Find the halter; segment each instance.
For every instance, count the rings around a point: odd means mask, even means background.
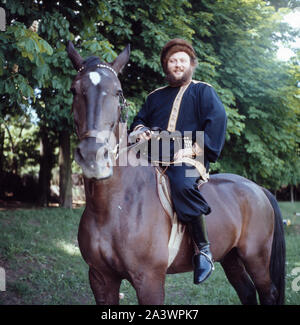
[[[120,117],[114,124],[111,131],[112,132],[114,133],[117,126],[120,121],[127,123],[128,117],[128,105],[126,100],[123,94],[123,92],[122,91],[119,95],[119,99],[120,103],[118,108],[120,112]],[[79,135],[79,140],[81,141],[87,138],[99,138],[99,134],[101,131],[94,129],[90,130],[88,130],[81,135]],[[123,133],[119,141],[113,149],[109,149],[109,152],[113,154],[115,160],[118,158],[119,154],[118,149],[119,151],[119,147],[123,140],[125,131]],[[111,71],[118,79],[118,75],[116,71],[111,67],[107,65],[103,64],[97,64],[96,67],[99,68],[105,68]],[[78,70],[79,73],[83,71],[86,68],[82,65]],[[122,117],[122,112],[125,111],[125,118]],[[127,136],[127,131],[126,134]]]

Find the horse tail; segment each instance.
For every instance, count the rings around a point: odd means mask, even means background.
[[[277,201],[273,194],[268,191],[268,190],[263,188],[264,192],[268,198],[274,210],[275,220],[273,239],[270,263],[270,273],[271,279],[277,289],[278,295],[276,302],[277,305],[281,305],[284,304],[285,296],[285,269],[286,251],[283,224],[281,212]]]

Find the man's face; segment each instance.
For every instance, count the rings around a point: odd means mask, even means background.
[[[170,73],[172,73],[175,78],[178,79],[182,78],[183,74],[189,69],[191,64],[189,55],[185,52],[177,52],[170,56],[170,57],[167,64],[168,64],[168,69]]]
[[[185,52],[177,52],[170,56],[170,57],[167,63],[167,68],[168,70],[167,75],[167,79],[171,85],[178,86],[183,84],[190,80],[191,77],[193,72],[189,55]]]

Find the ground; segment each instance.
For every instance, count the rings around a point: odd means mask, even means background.
[[[0,266],[6,270],[6,292],[0,292],[0,305],[94,305],[94,299],[88,282],[88,268],[81,256],[77,241],[77,230],[83,208],[65,209],[55,207],[45,208],[39,208],[17,203],[0,207]],[[169,305],[235,305],[240,303],[234,290],[228,282],[220,265],[216,263],[216,269],[208,280],[200,286],[195,286],[192,282],[192,273],[168,275],[166,281],[166,296],[165,303]],[[300,248],[300,216],[296,216],[295,212],[300,210],[300,202],[290,204],[285,202],[281,204],[284,219],[290,219],[291,225],[285,227],[287,248],[286,297],[286,305],[300,305],[300,290],[294,290],[300,287],[300,283],[294,273],[300,266],[299,254]],[[126,295],[120,304],[131,305],[137,303],[135,292],[128,281],[122,281],[121,291]]]

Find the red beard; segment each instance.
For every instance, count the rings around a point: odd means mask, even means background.
[[[188,70],[184,72],[183,76],[179,79],[175,78],[173,74],[168,70],[166,76],[166,80],[171,87],[179,87],[187,83],[190,79],[191,81],[194,70],[192,66],[188,69]]]

